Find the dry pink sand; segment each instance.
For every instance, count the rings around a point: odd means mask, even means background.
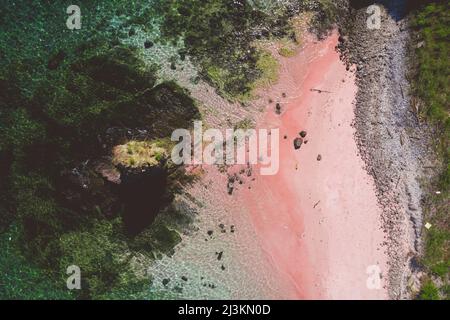
[[[381,289],[369,289],[365,283],[370,275],[366,273],[367,266],[378,265],[383,275],[387,274],[386,258],[382,244],[384,238],[380,223],[381,211],[377,203],[373,181],[363,168],[363,162],[359,156],[354,138],[354,129],[351,125],[355,115],[353,103],[357,89],[354,80],[354,74],[346,69],[335,49],[338,35],[334,34],[322,41],[306,40],[304,46],[294,58],[280,58],[281,68],[279,82],[264,92],[265,99],[278,99],[282,105],[282,115],[275,115],[273,102],[258,127],[265,128],[280,128],[280,170],[275,176],[257,176],[250,189],[246,188],[236,190],[232,197],[243,204],[249,213],[260,244],[272,268],[286,285],[284,299],[387,299],[384,276]],[[306,143],[298,150],[293,149],[293,140],[301,130],[307,130]],[[332,92],[310,91],[311,87]],[[316,160],[320,153],[322,160]],[[252,170],[257,174],[260,170]]]

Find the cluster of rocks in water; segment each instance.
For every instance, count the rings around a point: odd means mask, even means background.
[[[173,287],[172,290],[177,293],[182,293],[183,291],[183,286],[185,282],[186,284],[189,280],[187,276],[182,276],[179,278],[183,281],[177,281]],[[201,276],[200,279],[203,283],[202,282],[203,287],[207,287],[211,289],[215,289],[217,285],[211,282],[205,282],[205,277]],[[171,279],[169,278],[165,278],[160,282],[164,285],[163,286],[167,288],[171,281]]]
[[[221,223],[218,225],[220,233],[225,234],[223,233],[227,233],[227,229],[225,225],[226,224]],[[235,225],[230,225],[229,231],[231,232],[229,233],[235,233],[236,230]],[[213,230],[209,230],[208,229],[207,234],[210,237],[208,238],[212,238],[214,231]],[[208,241],[207,237],[206,239],[205,237],[205,241]]]
[[[244,182],[243,176],[249,178],[252,176],[253,171],[251,165],[248,163],[246,167],[239,170],[239,172],[232,174],[228,174],[227,187],[227,191],[229,195],[233,195],[232,194],[235,189],[237,184],[241,185],[245,183]],[[256,180],[252,177],[252,181]],[[251,185],[247,188],[251,189]]]
[[[225,271],[227,269],[223,260],[225,255],[224,250],[219,250],[214,252],[214,257],[219,263],[219,267],[221,271]],[[179,279],[183,281],[176,281],[172,289],[173,290],[178,293],[182,293],[183,289],[183,284],[189,282],[189,278],[185,275],[181,275]],[[230,225],[228,228],[223,222],[217,225],[218,230],[215,230],[220,234],[226,234],[228,229],[230,233],[235,233],[236,229],[235,225]],[[212,289],[214,289],[218,286],[212,282],[205,281],[205,277],[201,276],[200,281],[202,282],[202,286]],[[161,282],[163,286],[167,288],[172,279],[168,278],[164,278]],[[214,234],[214,230],[211,229],[207,231],[207,236],[211,239]],[[209,241],[206,237],[204,241]]]

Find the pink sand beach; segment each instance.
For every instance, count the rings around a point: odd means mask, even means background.
[[[373,179],[364,169],[364,164],[358,153],[352,123],[354,116],[354,100],[357,89],[352,71],[348,71],[335,50],[338,36],[334,33],[322,42],[309,38],[295,57],[287,58],[280,57],[281,69],[278,83],[264,92],[265,99],[274,99],[258,128],[280,128],[280,168],[278,174],[271,176],[257,176],[250,189],[237,190],[233,197],[242,197],[268,262],[289,287],[285,287],[285,299],[384,299],[388,297],[383,276],[387,274],[387,259],[382,245],[384,238],[380,223],[381,210],[377,203]],[[293,141],[302,129],[308,132],[300,149],[294,150]],[[274,112],[276,100],[282,104],[282,112],[279,116]],[[370,285],[372,277],[381,279],[381,287]],[[374,272],[380,269],[380,276]]]

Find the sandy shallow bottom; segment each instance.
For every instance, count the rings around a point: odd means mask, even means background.
[[[227,176],[220,172],[214,167],[204,167],[202,174],[202,179],[189,189],[189,197],[195,198],[197,205],[198,216],[195,222],[195,231],[182,236],[183,240],[177,247],[173,256],[164,258],[153,263],[148,270],[154,279],[152,290],[161,293],[166,293],[168,298],[199,299],[283,299],[295,296],[287,289],[291,286],[289,280],[280,275],[265,253],[259,236],[253,224],[251,215],[241,196],[230,196],[227,192]],[[169,284],[163,285],[163,279],[170,279]],[[219,261],[219,252],[221,256]],[[186,281],[181,278],[185,277]]]
[[[202,179],[188,191],[198,204],[197,230],[184,236],[174,255],[163,259],[151,266],[150,271],[155,277],[155,289],[159,291],[177,287],[179,297],[187,298],[278,299],[383,299],[388,297],[385,282],[387,271],[387,259],[382,245],[384,238],[380,223],[381,210],[377,204],[373,180],[364,169],[364,164],[358,154],[352,124],[354,117],[354,101],[357,89],[353,72],[347,71],[335,49],[338,35],[334,34],[322,41],[316,41],[312,38],[305,39],[303,46],[295,57],[288,58],[278,57],[281,64],[279,82],[261,92],[259,103],[267,106],[256,126],[260,128],[280,128],[280,169],[276,175],[260,176],[258,167],[254,167],[252,177],[244,176],[231,195],[227,193],[227,176],[213,167],[202,167]],[[293,141],[302,129],[308,133],[300,150],[294,150]],[[275,113],[275,102],[282,105],[281,115]],[[164,278],[176,279],[167,286],[161,284]],[[224,251],[221,260],[216,259],[219,251]],[[241,168],[230,168],[228,173],[237,171]],[[184,274],[189,281],[179,280]]]

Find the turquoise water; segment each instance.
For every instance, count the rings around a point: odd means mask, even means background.
[[[65,292],[64,262],[75,257],[90,267],[91,286],[97,291],[93,298],[114,299],[236,298],[258,298],[271,296],[270,290],[278,290],[268,275],[254,269],[261,256],[244,214],[233,217],[230,213],[241,210],[228,200],[220,199],[227,181],[214,185],[218,199],[211,199],[208,192],[188,187],[180,191],[172,204],[177,210],[156,221],[160,224],[145,235],[151,238],[146,248],[140,247],[122,231],[122,222],[116,216],[105,217],[99,204],[90,217],[70,211],[64,205],[65,186],[58,184],[61,174],[51,167],[73,170],[73,160],[63,156],[70,144],[59,137],[58,133],[69,121],[71,126],[104,112],[104,105],[95,100],[99,96],[108,98],[110,87],[91,85],[96,94],[91,98],[86,86],[92,79],[70,73],[75,63],[86,53],[101,56],[118,48],[142,62],[128,61],[123,76],[155,72],[155,85],[171,80],[187,90],[183,93],[194,98],[203,118],[212,126],[228,125],[253,116],[257,111],[244,107],[238,99],[248,94],[253,82],[263,74],[256,66],[261,53],[251,44],[255,39],[289,36],[288,19],[276,19],[286,14],[284,5],[272,7],[272,1],[254,1],[250,4],[244,1],[156,0],[152,1],[86,0],[76,2],[81,11],[81,30],[71,30],[66,26],[67,8],[72,1],[35,1],[11,1],[0,8],[0,84],[5,87],[0,100],[0,138],[7,137],[12,141],[0,141],[0,159],[5,168],[5,179],[0,180],[1,237],[12,240],[3,241],[0,269],[5,270],[14,265],[17,272],[4,272],[2,281],[9,290],[0,291],[0,296],[23,298],[72,298],[78,294]],[[44,152],[43,159],[34,156],[33,149],[42,151],[47,144],[58,147],[60,153],[52,158]],[[72,109],[78,105],[66,97],[92,104],[85,114]],[[16,211],[28,217],[36,211],[42,225],[33,220],[28,224]],[[237,226],[237,234],[221,232],[220,224]],[[75,156],[82,167],[88,163],[81,152]],[[160,98],[165,101],[172,96],[163,91]],[[133,102],[133,95],[117,95]],[[214,236],[204,240],[209,230],[214,230]],[[219,80],[214,70],[227,75]],[[48,235],[45,224],[54,222]],[[36,291],[26,285],[36,281]],[[182,241],[174,248],[166,249],[178,240]],[[229,207],[216,207],[223,200]],[[45,164],[45,170],[36,164],[40,161]],[[223,260],[218,259],[218,252],[223,252]],[[118,66],[123,68],[123,61],[119,59]],[[29,230],[22,232],[21,223]],[[51,122],[48,129],[41,124]],[[13,231],[10,225],[18,225]]]

